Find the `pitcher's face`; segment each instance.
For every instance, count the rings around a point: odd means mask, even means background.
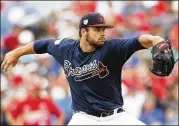
[[[88,27],[88,29],[87,33],[85,37],[86,37],[86,40],[89,44],[90,45],[92,46],[99,47],[103,45],[105,40],[105,27]]]

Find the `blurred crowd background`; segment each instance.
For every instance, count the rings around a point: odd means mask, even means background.
[[[1,64],[5,54],[10,51],[39,39],[58,38],[70,37],[77,39],[79,38],[78,34],[79,30],[78,25],[80,19],[85,13],[92,12],[100,12],[105,18],[107,23],[114,25],[114,28],[106,31],[106,39],[117,38],[122,38],[134,37],[143,34],[148,34],[157,35],[169,40],[172,44],[175,60],[178,56],[178,1],[1,1]],[[63,124],[67,124],[71,118],[72,114],[70,89],[61,66],[53,57],[47,54],[43,54],[41,55],[27,55],[20,58],[16,66],[9,72],[5,73],[1,70],[1,124],[5,125],[22,124],[37,124],[41,125],[52,124],[58,124],[58,118],[64,114],[64,120]],[[125,64],[123,68],[122,81],[122,88],[124,99],[124,109],[140,120],[147,124],[172,125],[178,125],[178,62],[176,63],[172,72],[169,77],[159,77],[155,76],[150,72],[149,68],[151,68],[151,49],[136,52]],[[32,109],[28,106],[36,106],[36,109]],[[47,106],[43,104],[48,104]]]

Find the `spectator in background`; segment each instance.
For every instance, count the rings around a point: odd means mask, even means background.
[[[178,47],[178,42],[179,44],[178,38],[179,40],[178,35],[178,26],[179,28],[178,23],[175,23],[172,27],[169,33],[169,38],[172,44],[172,46],[175,50],[179,50]]]
[[[24,30],[24,28],[18,25],[14,25],[16,26],[13,26],[12,32],[5,37],[3,41],[3,46],[4,44],[3,48],[4,52],[3,51],[4,54],[12,50],[13,50],[18,47],[19,43],[18,37],[20,33]]]
[[[166,121],[164,112],[161,108],[157,108],[156,105],[156,99],[154,95],[150,93],[146,96],[146,97],[145,101],[143,105],[143,109],[140,116],[140,120],[144,122],[145,124],[150,125],[161,125],[165,124]]]
[[[28,91],[29,94],[27,98],[21,102],[17,104],[17,106],[13,111],[11,114],[7,113],[8,117],[9,120],[12,125],[18,124],[19,125],[52,125],[50,118],[51,115],[53,115],[57,116],[57,119],[56,124],[58,125],[62,125],[64,120],[64,116],[62,111],[59,109],[57,107],[53,102],[51,98],[49,97],[42,97],[41,92],[43,84],[44,86],[44,81],[42,81],[42,77],[41,79],[35,72],[33,72],[28,75],[28,76],[30,79],[26,82]]]
[[[123,10],[122,13],[123,15],[128,16],[129,16],[134,13],[142,10],[145,10],[145,8],[141,1],[125,1],[125,3],[122,10]]]
[[[174,84],[170,86],[169,89],[168,95],[166,100],[165,101],[164,100],[162,104],[165,108],[166,110],[166,114],[165,112],[167,121],[166,124],[169,125],[174,125],[178,124],[178,84]]]
[[[5,126],[3,125],[9,125],[9,124],[5,115],[6,107],[8,106],[6,106],[8,99],[6,94],[9,87],[8,86],[8,81],[6,77],[2,74],[1,75],[1,89],[0,87],[1,91],[0,97],[1,99],[1,109],[0,113],[1,111],[1,115],[0,119],[1,125]]]
[[[93,12],[96,11],[96,1],[76,1],[72,4],[74,5],[70,5],[72,6],[70,7],[72,10],[73,11],[79,16],[81,16],[89,12]]]
[[[51,88],[50,93],[52,98],[55,102],[57,106],[63,110],[65,116],[64,125],[67,125],[71,119],[73,111],[71,107],[71,102],[72,104],[70,91],[69,87],[68,82],[66,79],[65,74],[63,69],[62,68],[60,74],[56,80],[53,85],[55,85]]]
[[[162,24],[161,25],[161,20],[160,22],[161,18],[159,17],[153,17],[153,19],[152,17],[150,21],[151,29],[151,34],[155,35],[153,34],[160,36],[165,37],[165,34],[164,30],[165,30]]]
[[[142,91],[141,91],[134,86],[131,86],[127,89],[129,89],[128,93],[124,98],[124,110],[125,108],[126,112],[131,113],[134,117],[139,118],[142,108],[143,102],[144,104],[145,97],[145,93]],[[133,104],[134,103],[136,104]]]
[[[171,1],[167,2],[169,1],[160,1],[154,6],[153,6],[151,11],[153,16],[158,17],[163,15],[167,13],[169,9],[168,3]]]
[[[12,1],[6,2],[6,5],[5,3],[1,12],[1,37],[3,37],[8,34],[12,31],[13,26],[19,23],[22,23],[22,19],[23,20],[29,21],[27,20],[28,16],[32,15],[36,17],[37,19],[38,17],[38,13],[35,7],[30,5],[29,3],[28,5],[26,1],[22,1],[16,0],[18,1]]]
[[[150,82],[151,85],[150,85],[152,89],[152,93],[159,99],[161,100],[166,98],[167,92],[167,81],[165,77],[163,78],[158,77],[153,75],[153,74],[150,73],[149,75],[151,79]]]

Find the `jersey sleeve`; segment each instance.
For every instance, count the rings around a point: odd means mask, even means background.
[[[133,53],[139,50],[146,49],[146,48],[141,45],[138,40],[140,36],[137,36],[137,37],[125,39],[126,38],[112,39],[112,43],[111,43],[115,51],[116,52],[119,54],[124,61],[128,60]]]
[[[62,41],[64,40],[62,39],[48,39],[44,40],[39,40],[35,41],[33,47],[34,47],[34,51],[38,54],[49,53],[49,54],[54,56],[54,55],[58,54],[59,56],[61,52],[60,47],[62,46],[60,46]]]

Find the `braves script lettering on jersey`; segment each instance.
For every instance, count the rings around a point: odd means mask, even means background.
[[[109,74],[109,73],[106,66],[105,66],[99,61],[98,60],[98,64],[96,60],[95,60],[86,65],[84,65],[81,67],[75,67],[74,70],[71,66],[71,63],[67,60],[65,60],[64,63],[64,69],[67,77],[71,76],[75,76],[75,81],[81,81],[86,80],[95,76],[99,76],[99,78],[103,78]]]
[[[38,53],[48,53],[52,55],[63,67],[68,81],[70,86],[72,99],[72,107],[75,111],[79,111],[84,113],[78,113],[78,112],[73,115],[72,119],[69,124],[94,124],[101,124],[99,120],[101,118],[94,115],[96,114],[100,114],[104,112],[112,110],[116,110],[116,114],[110,115],[112,116],[103,117],[105,124],[116,124],[119,120],[114,121],[110,122],[111,121],[106,122],[105,120],[110,118],[113,119],[115,115],[123,114],[120,119],[124,122],[123,120],[130,119],[132,125],[135,121],[136,124],[143,124],[143,123],[128,115],[124,112],[119,113],[117,109],[123,106],[123,101],[121,89],[121,75],[122,67],[125,63],[136,50],[144,49],[138,41],[138,37],[126,39],[119,39],[105,40],[104,45],[98,48],[94,51],[85,55],[81,50],[80,52],[79,40],[77,40],[66,38],[59,40],[52,39],[46,40],[39,40],[34,43],[34,50]],[[93,118],[89,118],[85,116],[79,117],[79,114],[85,114]],[[98,121],[93,121],[97,119]],[[119,123],[124,124],[126,123]]]

